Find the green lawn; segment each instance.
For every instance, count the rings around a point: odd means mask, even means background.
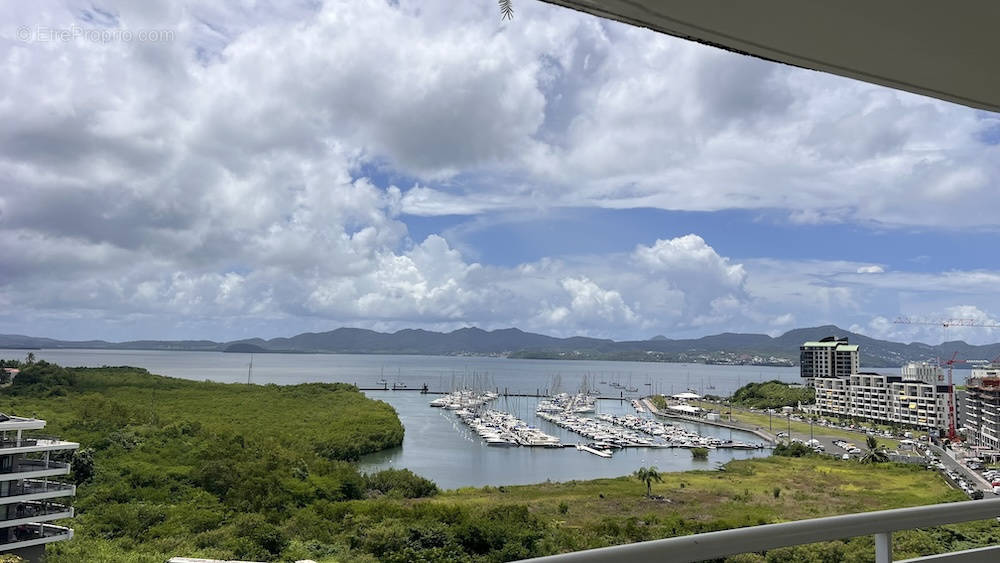
[[[772,415],[769,425],[769,415],[761,412],[754,412],[734,406],[732,420],[754,426],[770,432],[772,427],[774,433],[788,431],[789,423],[785,416],[776,413]],[[812,424],[812,436],[821,436],[846,440],[862,447],[866,437],[866,433],[827,427],[817,424]],[[810,423],[790,421],[792,437],[808,439],[810,435]],[[699,401],[693,401],[692,404],[714,412],[727,413],[729,406],[715,403]],[[878,443],[892,450],[899,449],[899,440],[877,437]],[[728,415],[723,415],[725,420],[729,420]]]
[[[939,474],[916,467],[895,464],[867,465],[821,457],[796,458],[776,457],[729,462],[723,471],[695,471],[662,474],[663,483],[653,483],[652,492],[665,500],[646,499],[644,484],[631,477],[586,481],[450,491],[424,502],[482,508],[505,504],[527,506],[530,512],[553,526],[545,539],[554,551],[574,550],[731,528],[849,513],[963,500],[968,497],[949,487]],[[987,522],[948,527],[949,531],[911,532],[896,535],[896,558],[910,557],[945,550],[944,544],[928,540],[956,533],[967,540],[975,537],[986,543],[996,534],[996,524]],[[865,537],[850,541],[771,552],[779,560],[814,560],[808,550],[820,550],[837,554],[822,560],[871,560],[872,539]]]

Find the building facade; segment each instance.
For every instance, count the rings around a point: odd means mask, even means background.
[[[817,341],[806,342],[800,346],[800,374],[808,383],[817,378],[833,378],[848,377],[859,370],[859,347],[855,345],[850,345],[847,338],[838,338],[830,336]]]
[[[31,436],[29,432],[42,429],[46,424],[44,420],[11,416],[0,413],[0,553],[12,553],[30,561],[41,561],[44,557],[45,544],[71,539],[74,533],[71,528],[55,525],[50,522],[73,517],[73,508],[59,501],[75,495],[75,485],[60,481],[59,477],[70,474],[70,463],[53,459],[78,448],[79,444],[48,437]]]
[[[925,362],[911,363],[901,368],[899,375],[892,375],[855,371],[845,376],[835,362],[836,356],[828,353],[826,358],[833,359],[833,363],[824,362],[803,368],[801,376],[810,378],[816,393],[815,412],[820,415],[857,418],[890,424],[903,424],[926,429],[931,433],[945,432],[955,420],[955,410],[949,408],[950,390],[940,366]],[[806,342],[802,347],[803,352],[808,349],[813,358],[818,356],[813,352],[829,341],[846,347],[846,341],[825,339],[819,342]],[[840,365],[845,366],[856,361],[858,346],[851,346],[843,350],[844,358]]]
[[[978,367],[973,369],[968,381],[964,405],[965,420],[964,427],[967,433],[968,440],[974,445],[985,449],[989,452],[996,452],[993,457],[1000,455],[1000,365],[993,364],[987,367]]]

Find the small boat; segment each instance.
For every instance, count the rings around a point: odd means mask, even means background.
[[[383,386],[387,385],[387,381],[383,378],[375,382],[379,385]]]
[[[585,451],[593,454],[603,458],[611,458],[613,454],[609,451],[603,450],[593,448],[587,445],[577,444],[576,447],[579,451]]]

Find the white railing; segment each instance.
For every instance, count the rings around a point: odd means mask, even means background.
[[[1000,517],[1000,498],[860,513],[726,530],[589,550],[532,559],[535,563],[597,563],[625,561],[632,563],[682,563],[721,558],[742,553],[759,552],[777,548],[870,535],[875,535],[875,563],[888,563],[892,561],[891,533],[897,531],[931,527],[954,523]],[[979,551],[980,556],[986,553],[984,561],[1000,561],[1000,545],[987,552]],[[956,561],[962,552],[956,552]]]

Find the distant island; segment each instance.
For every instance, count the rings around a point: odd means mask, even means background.
[[[319,333],[303,333],[292,337],[267,340],[256,338],[225,342],[203,340],[106,342],[102,340],[68,341],[19,335],[0,335],[0,349],[108,349],[182,351],[206,351],[240,353],[326,353],[490,356],[529,359],[591,360],[696,363],[734,365],[787,366],[797,365],[800,344],[827,336],[848,337],[852,343],[861,344],[863,367],[896,367],[910,361],[932,360],[939,357],[950,357],[955,353],[968,360],[1000,357],[1000,343],[977,346],[958,341],[932,345],[917,342],[907,344],[871,338],[830,325],[791,330],[777,337],[761,334],[725,333],[693,339],[671,339],[660,334],[648,340],[618,341],[586,337],[559,338],[510,328],[488,331],[472,327],[445,333],[416,329],[406,329],[391,333],[346,327]]]

